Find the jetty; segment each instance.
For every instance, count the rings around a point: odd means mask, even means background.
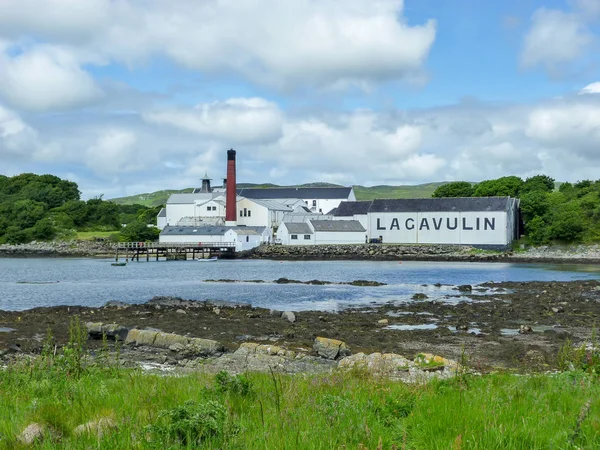
[[[217,257],[221,259],[234,258],[236,246],[235,242],[216,242],[174,243],[120,242],[116,247],[115,262],[119,262],[120,258],[124,258],[125,262],[145,260],[148,261],[154,260],[158,262],[161,257],[165,260],[190,260],[216,258]]]

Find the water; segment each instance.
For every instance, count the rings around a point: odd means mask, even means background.
[[[195,261],[133,262],[124,267],[112,267],[110,259],[0,259],[0,310],[22,310],[40,306],[72,305],[101,306],[111,299],[132,303],[142,303],[157,295],[174,296],[197,300],[221,300],[283,310],[313,310],[334,311],[357,306],[374,306],[388,302],[409,302],[413,293],[422,292],[431,300],[460,294],[450,286],[434,287],[435,282],[450,285],[469,284],[475,285],[489,281],[566,281],[578,279],[597,279],[600,274],[599,268],[595,266],[527,265],[496,263],[408,262],[320,261],[286,262],[263,260],[222,260],[209,264],[202,264]],[[322,286],[263,283],[213,283],[203,281],[209,279],[261,280],[271,281],[281,277],[306,281],[314,279],[337,282],[346,282],[361,279],[383,282],[388,286],[372,287],[357,287],[341,285]]]

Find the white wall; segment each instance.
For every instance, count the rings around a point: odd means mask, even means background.
[[[383,243],[411,243],[489,245],[507,245],[507,212],[497,212],[461,212],[451,213],[447,212],[411,213],[369,213],[369,238],[383,237]]]
[[[236,243],[236,251],[240,251],[249,250],[258,246],[261,244],[263,237],[260,235],[254,235],[240,234],[239,236],[235,230],[228,230],[224,236],[227,241]]]
[[[234,242],[232,241],[227,241],[223,235],[159,235],[159,243],[211,243]]]
[[[167,218],[165,217],[157,217],[157,229],[158,227],[161,231],[167,224]]]
[[[269,210],[265,207],[254,202],[246,198],[242,198],[237,201],[236,211],[237,223],[238,225],[257,226],[265,226],[269,227]],[[246,209],[246,216],[242,215]]]
[[[186,217],[194,216],[195,212],[195,206],[193,202],[188,204],[166,204],[166,218],[167,224],[171,225],[175,225],[181,218]]]
[[[326,214],[333,209],[338,207],[341,202],[349,200],[350,199],[303,199],[305,202],[305,206],[311,210],[311,212]],[[316,206],[313,206],[313,202],[316,203]]]
[[[314,243],[318,245],[329,244],[358,244],[365,243],[365,232],[340,232],[324,231],[318,232],[318,231],[314,233],[315,239]]]
[[[221,204],[213,200],[211,200],[205,203],[201,203],[199,202],[195,204],[195,210],[194,217],[225,217],[225,207]],[[210,211],[207,209],[210,208]]]

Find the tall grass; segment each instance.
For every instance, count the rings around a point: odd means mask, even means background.
[[[84,352],[74,349],[78,344],[83,349],[80,323],[76,320],[71,323],[71,341],[65,349],[56,349],[49,335],[41,357],[12,364],[0,371],[0,449],[21,449],[18,437],[25,427],[34,422],[43,425],[48,432],[36,445],[44,449],[177,449],[181,448],[244,449],[593,449],[600,448],[600,380],[595,372],[575,368],[562,373],[521,376],[501,373],[477,376],[462,371],[453,379],[413,385],[373,378],[365,371],[334,372],[327,375],[284,375],[273,370],[265,374],[251,373],[235,376],[225,372],[214,375],[199,373],[176,376],[162,376],[119,368],[115,354],[104,350],[94,362],[86,358]],[[77,435],[74,431],[77,426],[104,417],[115,424],[100,435],[95,432]]]

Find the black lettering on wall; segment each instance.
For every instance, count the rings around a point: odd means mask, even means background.
[[[414,225],[414,219],[410,218],[405,220],[405,228],[408,230],[413,230],[415,226]],[[409,222],[411,223],[409,226]]]
[[[478,218],[480,217],[476,218],[476,230],[480,230],[480,218]]]
[[[398,220],[397,218],[394,218],[391,223],[390,230],[397,229],[395,230],[400,230]]]
[[[435,230],[440,230],[443,220],[442,218],[439,218],[439,222],[438,223],[434,217],[433,219],[432,219]]]
[[[488,230],[488,228],[493,231],[495,230],[495,218],[487,219],[489,218],[484,218],[484,230]]]
[[[448,218],[447,219],[447,226],[448,230],[456,230],[458,227],[458,218],[454,218],[454,224],[455,225],[451,226],[450,221],[452,219]]]
[[[386,228],[381,226],[381,222],[380,224],[381,219],[379,218],[377,218],[377,230],[386,230]]]
[[[473,227],[468,227],[467,224],[467,219],[468,218],[464,217],[462,219],[462,229],[465,230],[473,230]]]
[[[427,218],[423,218],[420,225],[419,230],[423,230],[425,227],[428,230],[430,230],[429,224],[428,223]]]

